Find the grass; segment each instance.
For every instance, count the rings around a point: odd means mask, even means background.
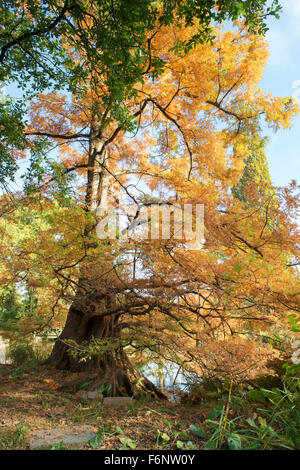
[[[0,450],[6,450],[22,448],[26,444],[26,440],[28,432],[28,425],[24,424],[25,425],[17,425],[14,429],[6,430],[0,432]]]

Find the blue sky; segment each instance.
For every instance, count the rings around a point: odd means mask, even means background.
[[[269,44],[270,57],[260,86],[268,92],[272,92],[275,96],[288,96],[293,95],[300,100],[300,0],[282,0],[283,9],[280,20],[272,19],[268,21],[269,30],[266,36]],[[299,144],[300,130],[300,113],[295,119],[292,129],[279,131],[275,133],[269,129],[266,129],[266,135],[270,137],[270,142],[267,148],[267,154],[271,177],[274,184],[280,186],[287,185],[293,178],[300,182],[300,148]]]

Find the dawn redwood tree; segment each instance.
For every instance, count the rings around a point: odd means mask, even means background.
[[[238,199],[231,196],[231,188],[239,182],[246,159],[253,153],[253,140],[259,141],[259,120],[262,115],[270,125],[288,127],[297,105],[289,98],[275,98],[259,89],[258,84],[267,58],[266,45],[260,36],[250,35],[241,23],[236,31],[223,32],[216,30],[213,44],[203,44],[178,57],[171,49],[179,37],[183,44],[193,35],[197,28],[159,28],[151,42],[151,54],[165,59],[168,67],[156,80],[147,79],[135,89],[137,93],[122,102],[123,115],[116,118],[115,111],[106,100],[106,81],[98,74],[90,76],[90,81],[97,84],[83,98],[54,94],[43,94],[32,104],[30,125],[26,131],[28,138],[36,144],[41,139],[48,139],[60,152],[60,164],[49,159],[48,170],[33,153],[29,189],[37,182],[40,200],[37,204],[51,206],[54,197],[58,205],[67,176],[77,172],[76,196],[78,207],[73,210],[78,224],[77,237],[66,226],[74,227],[74,220],[64,209],[65,225],[56,214],[52,221],[54,233],[41,232],[41,239],[34,247],[27,243],[21,253],[36,253],[28,271],[32,285],[49,288],[49,279],[66,283],[60,296],[71,303],[64,329],[54,348],[49,361],[58,367],[95,373],[94,387],[104,384],[111,386],[106,393],[132,395],[136,386],[163,396],[146,378],[142,380],[128,357],[128,352],[151,351],[169,361],[190,364],[203,373],[207,370],[225,371],[234,356],[240,360],[246,350],[252,361],[261,360],[262,352],[249,354],[255,341],[242,342],[241,338],[249,331],[255,336],[261,321],[273,326],[286,311],[298,311],[297,281],[291,289],[291,275],[282,251],[297,253],[297,236],[294,232],[292,213],[296,202],[288,190],[282,193],[282,204],[272,208],[271,218],[277,217],[282,222],[270,231],[265,216],[257,207],[248,208]],[[137,204],[202,202],[205,207],[205,244],[202,250],[187,250],[179,240],[150,240],[121,243],[114,241],[108,243],[97,241],[95,212],[122,197],[122,193]],[[26,263],[19,267],[15,254],[10,253],[10,264],[14,269],[26,271]],[[142,188],[133,177],[143,181]],[[49,323],[56,312],[52,308]],[[133,186],[143,195],[137,196]],[[71,299],[70,289],[76,293]]]
[[[170,345],[178,326],[193,339],[195,335],[173,312],[175,298],[176,309],[181,309],[187,286],[200,281],[187,275],[195,268],[183,266],[170,274],[170,279],[164,283],[157,266],[164,272],[171,260],[175,267],[179,263],[167,246],[161,249],[154,244],[136,245],[134,249],[151,281],[133,278],[129,284],[126,262],[129,256],[127,251],[120,271],[116,270],[116,260],[122,256],[114,244],[102,249],[102,264],[97,257],[91,259],[90,252],[96,248],[94,215],[97,209],[104,209],[107,201],[120,197],[120,188],[132,199],[137,199],[128,191],[130,174],[142,175],[150,188],[164,187],[162,201],[173,202],[168,191],[174,192],[179,200],[187,202],[203,199],[210,214],[208,225],[217,245],[225,237],[213,213],[217,207],[228,206],[226,195],[230,186],[238,181],[242,162],[237,155],[247,156],[249,140],[257,131],[257,117],[264,112],[268,121],[287,126],[293,110],[293,104],[287,100],[278,100],[261,95],[255,88],[264,58],[264,47],[253,39],[253,48],[248,50],[247,33],[243,28],[240,37],[227,37],[227,48],[233,47],[232,55],[224,53],[217,45],[221,38],[217,35],[213,46],[194,47],[215,37],[211,22],[244,17],[248,27],[257,33],[266,30],[265,18],[279,12],[278,2],[258,1],[180,1],[156,2],[150,1],[70,2],[7,2],[2,10],[9,32],[1,35],[1,59],[3,76],[25,83],[27,78],[33,79],[36,90],[41,91],[52,81],[54,88],[63,88],[63,81],[74,96],[71,103],[59,95],[41,96],[37,104],[32,106],[32,123],[26,134],[36,137],[30,142],[24,141],[22,115],[14,120],[6,109],[3,115],[11,118],[4,123],[3,150],[8,142],[14,148],[30,148],[32,162],[26,188],[31,191],[35,183],[42,184],[39,190],[41,197],[48,198],[47,188],[55,185],[49,199],[62,200],[68,175],[78,172],[87,177],[85,195],[79,191],[79,206],[84,209],[88,222],[84,223],[82,251],[68,247],[69,263],[65,257],[64,234],[56,233],[61,250],[50,268],[43,266],[48,275],[43,277],[33,262],[38,279],[31,279],[31,286],[43,284],[54,276],[66,282],[61,294],[71,285],[76,289],[64,330],[49,359],[59,367],[75,370],[101,370],[100,381],[111,384],[112,394],[133,394],[133,383],[140,378],[124,351],[126,345],[136,348],[153,348],[153,332],[159,331],[159,326],[145,327],[144,323],[128,321],[150,314],[162,319],[166,316],[170,319]],[[95,354],[96,345],[85,362],[70,353],[70,349],[79,352],[93,343],[94,338],[102,340],[102,353]],[[138,131],[141,126],[152,126],[160,137],[156,141],[142,129],[134,143],[123,132]],[[47,154],[49,140],[62,149],[62,165],[50,160]],[[261,251],[238,233],[237,240],[228,239],[227,244],[240,243],[239,250]],[[193,323],[193,314],[198,316],[198,307],[184,299],[185,307],[181,315]],[[42,232],[41,239],[42,252],[50,259],[54,241]],[[224,119],[227,131],[222,136],[213,125],[216,118]],[[148,149],[159,147],[163,158],[157,164]],[[171,25],[180,33],[169,42],[170,30],[162,30]],[[27,269],[12,253],[16,271]],[[215,283],[201,280],[201,288],[216,289]],[[219,316],[224,307],[223,303],[209,307]],[[233,155],[227,156],[233,138],[238,142]],[[152,384],[145,380],[140,385],[159,394]],[[155,262],[148,246],[156,249],[159,260]],[[132,337],[128,334],[134,323],[139,335]],[[155,293],[158,288],[165,289],[157,302]],[[258,45],[256,60],[248,60]],[[135,202],[154,202],[150,196]],[[140,329],[147,331],[151,345]],[[236,67],[230,68],[229,61],[236,61]],[[82,223],[82,215],[72,209]],[[80,275],[71,271],[79,266]],[[243,96],[242,86],[250,92]],[[79,146],[86,147],[84,152],[79,152]],[[253,97],[253,85],[258,94]],[[186,29],[180,27],[182,19]],[[204,115],[200,121],[199,112]]]

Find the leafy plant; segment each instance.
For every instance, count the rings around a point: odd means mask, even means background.
[[[183,450],[193,450],[197,449],[197,446],[190,441],[186,442],[185,442],[178,440],[176,443],[177,448]]]
[[[244,413],[231,419],[228,418],[230,396],[228,397],[227,406],[213,408],[204,424],[205,428],[205,433],[194,425],[190,426],[190,431],[199,437],[210,436],[203,449],[212,450],[225,446],[232,450],[257,449],[261,450],[272,449],[283,449],[296,450],[300,448],[300,396],[299,377],[295,368],[287,365],[286,374],[283,379],[284,383],[283,389],[276,388],[245,391],[240,391],[237,396],[232,396],[231,400],[237,404],[236,411],[239,407]],[[251,409],[254,405],[256,411],[249,417],[244,416],[246,409]]]
[[[166,433],[159,430],[157,430],[156,439],[156,445],[158,446],[160,442],[161,442],[163,446],[167,445],[170,440],[170,436]]]
[[[123,444],[120,450],[135,450],[137,445],[137,442],[127,437],[120,437],[119,439],[122,444]]]
[[[124,434],[124,431],[118,426],[116,426],[116,432],[120,434]]]
[[[91,440],[90,438],[89,444],[92,449],[94,449],[98,448],[102,440],[103,436],[103,430],[99,428],[97,434]]]
[[[36,361],[33,349],[30,345],[23,343],[25,344],[13,344],[9,349],[8,354],[8,358],[12,360],[12,362],[18,366],[20,366],[33,361]]]
[[[203,429],[200,428],[194,425],[190,425],[189,429],[193,435],[197,436],[197,437],[205,439],[206,438],[206,434],[204,433]]]

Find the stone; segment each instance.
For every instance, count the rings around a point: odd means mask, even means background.
[[[96,391],[88,391],[87,394],[87,399],[94,400],[94,399],[98,399],[102,401],[103,399],[103,394],[100,394]]]
[[[87,400],[94,400],[96,399],[100,401],[101,403],[103,400],[103,394],[99,393],[96,391],[81,391],[77,394],[80,399]]]
[[[74,446],[87,443],[91,439],[95,437],[96,435],[94,428],[90,426],[86,425],[80,426],[75,426],[63,429],[42,430],[34,432],[30,435],[29,440],[29,445],[30,449],[47,448],[55,446],[62,443],[66,446]]]
[[[135,399],[134,401],[131,397],[105,397],[102,402],[104,406],[113,406],[120,407],[122,406],[129,407],[135,403]]]

